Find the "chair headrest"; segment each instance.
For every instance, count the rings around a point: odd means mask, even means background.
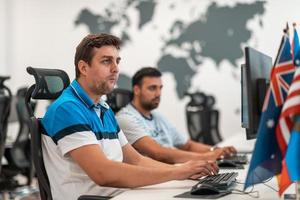
[[[11,78],[8,76],[0,76],[0,88],[3,88],[4,86],[4,82],[9,79]]]
[[[107,94],[107,102],[110,106],[112,110],[116,113],[117,112],[123,107],[127,105],[132,99],[133,93],[129,90],[119,88],[115,88],[111,93]]]
[[[34,85],[30,87],[34,87],[34,89],[31,95],[32,100],[33,99],[46,99],[50,100],[57,99],[61,94],[63,90],[69,86],[70,82],[70,80],[66,72],[62,70],[58,69],[51,69],[39,68],[27,67],[27,72],[35,77],[35,85]]]

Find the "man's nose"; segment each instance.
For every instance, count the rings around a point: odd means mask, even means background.
[[[114,61],[112,65],[111,70],[112,72],[117,73],[119,72],[119,66],[117,62],[118,61]]]
[[[161,89],[157,89],[156,92],[156,96],[159,97],[160,97],[161,93]]]

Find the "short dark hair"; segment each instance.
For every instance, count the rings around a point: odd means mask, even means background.
[[[101,33],[99,34],[90,34],[83,38],[82,40],[77,47],[76,50],[74,62],[75,66],[76,78],[80,77],[80,72],[78,66],[79,61],[82,60],[90,64],[91,61],[94,55],[94,48],[99,48],[103,46],[113,46],[117,48],[118,49],[120,49],[121,44],[121,40],[117,37],[110,34],[105,33]]]
[[[162,75],[160,71],[156,68],[150,67],[144,67],[142,68],[135,73],[132,79],[132,87],[134,87],[136,85],[140,85],[144,77],[161,77]]]

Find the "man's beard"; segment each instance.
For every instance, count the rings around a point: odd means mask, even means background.
[[[158,99],[159,101],[160,97],[158,97],[148,102],[142,101],[141,100],[141,105],[143,108],[144,109],[150,111],[157,108],[159,105],[159,103],[160,101],[157,102],[156,100]]]
[[[99,85],[93,88],[94,93],[98,94],[99,95],[107,94],[111,92],[113,92],[111,91],[115,88],[114,87],[110,87],[107,83],[104,82]]]

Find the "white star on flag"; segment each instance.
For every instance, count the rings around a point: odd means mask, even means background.
[[[274,120],[273,119],[269,119],[267,122],[267,127],[269,128],[273,128],[275,124]]]

